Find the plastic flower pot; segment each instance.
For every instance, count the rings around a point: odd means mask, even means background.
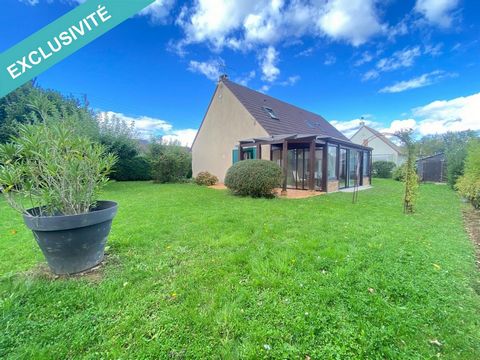
[[[74,274],[88,270],[100,264],[104,257],[105,246],[111,227],[112,221],[116,214],[118,207],[117,203],[109,201],[98,201],[96,206],[88,213],[78,215],[58,216],[37,216],[38,208],[28,210],[29,214],[23,216],[27,227],[31,229],[44,255],[51,270],[57,275]]]

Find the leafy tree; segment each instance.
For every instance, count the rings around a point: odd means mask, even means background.
[[[458,178],[463,174],[464,168],[464,164],[467,153],[467,145],[470,140],[478,137],[477,132],[469,130],[465,131],[457,132],[448,132],[444,134],[431,135],[423,137],[416,145],[418,153],[420,157],[434,155],[438,153],[445,153],[447,165],[447,180],[449,185],[453,188]]]
[[[462,132],[452,132],[446,133],[443,137],[445,144],[445,154],[447,165],[447,180],[449,185],[453,188],[458,178],[464,174],[465,160],[467,156],[468,144],[471,140],[477,138],[477,133],[473,131],[464,131]]]
[[[165,144],[160,141],[156,141],[151,144],[149,157],[151,162],[153,180],[158,183],[168,183],[185,181],[186,179],[191,178],[192,172],[192,160],[190,151],[186,148],[181,146],[176,143]]]
[[[407,160],[405,164],[405,169],[404,178],[405,184],[404,207],[404,213],[413,213],[415,209],[416,198],[417,198],[419,184],[418,183],[418,177],[415,164],[416,160],[416,146],[415,142],[413,138],[413,130],[403,130],[395,133],[395,136],[402,142],[405,147],[407,151]]]
[[[476,208],[480,208],[480,139],[474,139],[469,142],[468,150],[465,165],[465,172],[458,180],[456,187],[459,191],[461,195],[468,199]]]
[[[78,99],[64,96],[58,92],[51,90],[46,90],[36,85],[34,81],[30,81],[0,100],[0,143],[5,143],[13,136],[18,134],[19,125],[31,123],[35,121],[39,121],[43,122],[46,118],[51,118],[68,119],[75,132],[79,135],[88,137],[94,140],[98,140],[98,126],[95,118],[95,114],[86,107],[82,105]]]
[[[140,155],[140,150],[138,136],[134,123],[130,123],[125,120],[114,115],[106,114],[100,114],[98,118],[100,134],[100,143],[105,146],[108,151],[116,155],[118,159],[110,178],[121,181],[151,180],[151,170],[150,161],[145,157]]]

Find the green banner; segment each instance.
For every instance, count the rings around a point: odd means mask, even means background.
[[[88,0],[52,23],[0,55],[0,98],[6,95],[89,43],[98,37],[140,11],[156,0]]]

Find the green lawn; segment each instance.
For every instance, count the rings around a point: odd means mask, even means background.
[[[352,195],[341,193],[301,200],[263,200],[233,197],[226,192],[189,185],[156,185],[148,183],[116,183],[109,186],[103,198],[119,201],[120,209],[112,230],[108,261],[99,275],[77,279],[51,279],[41,271],[42,255],[19,217],[0,198],[0,358],[23,359],[161,359],[234,359],[239,358],[310,359],[353,358],[389,359],[480,359],[480,277],[474,263],[473,247],[463,229],[459,197],[445,186],[422,185],[417,213],[409,217],[402,213],[402,187],[398,182],[377,180],[375,189],[360,193],[359,204],[351,204]]]

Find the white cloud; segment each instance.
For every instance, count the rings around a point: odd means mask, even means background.
[[[296,75],[295,76],[291,76],[289,77],[284,81],[280,82],[280,85],[283,86],[292,86],[296,84],[300,79],[300,76]]]
[[[325,58],[324,65],[329,66],[335,64],[337,60],[335,56],[332,54],[327,54]]]
[[[280,70],[277,66],[279,53],[275,49],[274,47],[270,46],[265,50],[264,50],[260,56],[261,64],[261,68],[263,76],[262,75],[262,80],[269,82],[275,81],[280,74]]]
[[[322,13],[318,22],[318,25],[323,32],[330,37],[336,40],[344,40],[350,43],[354,46],[358,46],[363,44],[368,41],[371,37],[383,31],[385,27],[380,23],[375,6],[375,1],[371,0],[333,0],[326,3],[324,7],[321,11]]]
[[[378,70],[383,72],[388,71],[392,71],[400,68],[413,66],[415,59],[421,55],[421,51],[419,46],[414,47],[402,49],[404,50],[397,51],[390,57],[381,59],[377,62],[376,67]]]
[[[380,128],[381,124],[367,118],[358,118],[352,120],[346,121],[334,120],[330,122],[333,126],[341,132],[347,137],[349,138],[354,135],[357,131],[363,124],[373,128]]]
[[[395,52],[389,57],[385,57],[381,59],[375,64],[375,68],[368,71],[363,75],[362,80],[366,81],[378,78],[382,72],[393,71],[402,68],[406,68],[414,66],[415,61],[422,53],[420,46],[416,46],[408,49],[408,47],[403,49]],[[363,63],[360,61],[360,65]]]
[[[291,1],[279,0],[245,0],[241,1],[211,0],[193,0],[192,4],[183,6],[181,13],[176,22],[183,30],[185,35],[176,48],[181,49],[189,44],[206,42],[214,51],[220,51],[226,47],[242,51],[249,51],[258,46],[275,46],[278,42],[293,41],[304,36],[321,37],[327,37],[333,40],[345,42],[355,46],[365,43],[374,35],[384,32],[387,27],[380,22],[376,7],[377,0],[295,0]]]
[[[451,76],[454,74],[446,74],[445,72],[437,70],[437,71],[430,72],[409,80],[403,81],[398,82],[393,85],[385,87],[378,92],[385,93],[397,93],[409,90],[423,87],[431,85],[439,81],[447,76]]]
[[[155,2],[144,9],[138,14],[140,15],[149,16],[152,22],[158,24],[164,24],[169,15],[175,3],[175,0],[156,0]]]
[[[163,141],[169,142],[170,141],[175,140],[179,142],[184,146],[191,146],[198,130],[192,129],[175,129],[173,125],[165,120],[144,116],[129,116],[121,113],[110,111],[104,111],[99,113],[99,119],[110,118],[114,117],[125,121],[129,124],[133,123],[138,134],[138,137],[142,139],[149,139],[152,137],[156,137],[161,136]]]
[[[457,6],[460,0],[416,0],[415,11],[423,15],[429,22],[442,27],[446,28],[450,27],[453,21],[453,16],[452,12]]]
[[[460,97],[450,100],[443,100],[435,101],[427,105],[413,109],[413,115],[422,119],[418,124],[418,129],[420,133],[424,135],[428,134],[443,133],[449,131],[480,130],[480,122],[479,118],[480,110],[480,93],[469,96]]]
[[[256,72],[252,70],[248,74],[236,79],[235,82],[245,86],[248,86],[248,83],[256,77]]]
[[[164,24],[169,15],[174,5],[176,0],[154,0],[156,1],[138,13],[139,15],[146,16],[150,17],[152,23],[159,24]],[[34,6],[40,3],[40,0],[18,0],[21,2]],[[82,4],[87,0],[56,0],[72,4]],[[44,0],[49,3],[55,0]]]
[[[392,122],[388,128],[381,129],[380,132],[387,135],[390,135],[402,130],[416,129],[417,128],[417,124],[416,120],[412,119],[406,119],[404,120],[396,120],[392,121]]]
[[[394,133],[401,130],[409,129],[413,129],[420,135],[442,134],[448,132],[455,132],[469,130],[480,131],[480,123],[479,119],[480,109],[480,92],[469,96],[460,97],[449,100],[438,100],[424,106],[414,108],[411,112],[412,118],[393,120],[387,127],[378,122],[371,120],[371,118],[363,119],[357,119],[346,121],[331,121],[332,125],[349,137],[353,135],[360,126],[362,122],[386,135]]]
[[[354,66],[361,66],[370,62],[374,59],[373,55],[367,51],[363,52],[359,59],[354,63]]]
[[[190,61],[188,69],[193,72],[200,73],[204,75],[209,79],[213,81],[217,81],[220,75],[222,75],[224,71],[223,70],[225,66],[223,59],[219,58],[219,59],[206,62]]]
[[[193,129],[185,129],[181,130],[176,130],[171,132],[173,133],[162,136],[162,140],[164,143],[177,142],[181,144],[182,146],[191,147],[198,131],[199,130]]]

